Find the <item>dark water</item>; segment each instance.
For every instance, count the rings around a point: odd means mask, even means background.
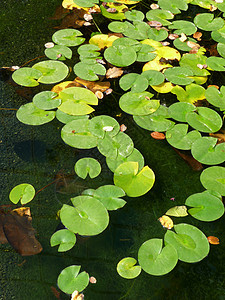
[[[64,144],[60,137],[61,124],[56,120],[49,124],[35,127],[23,125],[16,119],[14,110],[0,110],[0,186],[1,204],[9,204],[8,194],[16,184],[29,182],[38,190],[54,180],[55,176],[59,171],[70,176],[69,186],[67,190],[59,186],[52,185],[39,194],[30,204],[34,226],[37,232],[37,236],[44,249],[41,254],[31,257],[21,258],[10,246],[0,245],[0,300],[23,300],[56,299],[50,287],[56,287],[57,276],[63,268],[73,264],[78,264],[98,281],[96,285],[90,285],[85,291],[85,299],[94,300],[124,300],[199,299],[225,299],[225,258],[224,217],[215,222],[205,223],[187,217],[183,220],[175,219],[176,223],[187,222],[200,228],[205,234],[218,236],[222,243],[218,246],[212,246],[208,257],[199,263],[189,264],[180,262],[172,272],[162,277],[154,277],[142,272],[140,276],[134,280],[123,279],[116,273],[116,263],[125,256],[137,257],[138,249],[143,242],[151,238],[163,238],[165,231],[157,220],[169,208],[174,204],[168,199],[175,197],[175,205],[182,205],[187,197],[193,193],[203,191],[199,178],[200,173],[192,171],[188,165],[183,161],[165,141],[153,140],[148,132],[135,125],[130,117],[123,113],[119,121],[128,127],[127,132],[144,156],[146,164],[152,168],[156,175],[156,181],[152,190],[141,198],[126,198],[128,203],[121,210],[110,213],[110,224],[105,232],[92,238],[78,240],[76,246],[70,251],[59,255],[57,249],[50,247],[49,240],[59,223],[55,216],[63,203],[68,203],[71,196],[79,194],[83,189],[112,183],[112,175],[105,165],[103,157],[95,150],[87,151],[92,156],[98,158],[103,166],[102,174],[97,180],[90,182],[79,179],[74,175],[73,167],[76,160],[87,154],[87,152],[79,151]],[[0,66],[21,65],[30,60],[43,54],[45,42],[50,41],[57,22],[49,19],[57,6],[61,4],[61,0],[29,0],[25,1],[13,0],[0,0]],[[31,90],[19,91],[8,82],[0,81],[0,108],[17,108],[30,101],[39,88]],[[118,100],[108,96],[99,106],[99,111],[114,116],[119,113]],[[69,297],[61,294],[61,299],[69,299]],[[62,193],[57,193],[60,188]]]

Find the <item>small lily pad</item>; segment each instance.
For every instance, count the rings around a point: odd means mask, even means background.
[[[206,169],[201,173],[200,180],[205,189],[216,191],[223,196],[225,196],[225,168],[223,167],[218,166],[214,166]]]
[[[223,27],[224,25],[224,21],[222,18],[218,17],[219,18],[214,18],[214,14],[210,13],[203,13],[196,15],[196,17],[194,18],[194,22],[197,27],[203,30],[208,31],[214,31],[219,29]]]
[[[74,73],[79,77],[82,79],[91,81],[95,81],[99,80],[99,75],[103,76],[104,75],[106,74],[106,70],[104,66],[102,64],[95,62],[90,63],[88,64],[82,61],[74,65]]]
[[[87,120],[89,117],[89,115],[85,115],[77,116],[70,115],[66,113],[65,113],[58,109],[56,112],[56,118],[61,122],[65,124],[66,124],[74,120],[81,119]]]
[[[131,47],[124,46],[120,45],[116,46],[112,46],[106,49],[104,53],[104,56],[107,61],[112,64],[119,67],[123,67],[128,66],[132,64],[136,61],[137,56],[135,50]]]
[[[212,30],[211,36],[213,40],[219,43],[223,43],[224,45],[225,41],[225,36],[224,38],[225,30],[225,26],[223,26],[223,27],[217,30],[213,31]]]
[[[46,110],[50,110],[58,107],[61,103],[61,99],[55,97],[59,96],[58,95],[57,93],[49,91],[44,91],[39,93],[34,96],[33,101],[34,105],[40,109]]]
[[[54,47],[45,49],[45,55],[50,59],[56,60],[60,60],[71,59],[72,57],[72,50],[66,46],[60,45],[54,45]]]
[[[161,41],[165,40],[168,36],[168,34],[167,30],[166,30],[162,28],[158,30],[159,29],[154,28],[150,28],[150,30],[148,30],[148,37],[149,39],[153,39],[157,41]]]
[[[130,73],[125,75],[119,80],[119,84],[121,88],[125,91],[129,90],[131,87],[131,92],[138,93],[140,93],[144,91],[148,88],[148,80],[139,74],[135,73]]]
[[[80,58],[93,58],[98,57],[100,53],[98,52],[100,49],[97,45],[87,44],[83,45],[81,45],[77,50],[77,52],[80,56]]]
[[[190,84],[185,86],[185,88],[180,87],[182,86],[176,85],[171,91],[171,93],[176,94],[177,98],[180,102],[184,102],[195,103],[196,101],[205,99],[205,89],[201,86],[198,84],[192,83]],[[192,78],[195,79],[195,77]]]
[[[52,39],[56,44],[62,45],[70,47],[73,46],[77,46],[81,44],[85,41],[85,38],[81,37],[82,35],[82,34],[79,30],[73,29],[62,29],[57,31],[53,34]]]
[[[158,54],[151,52],[155,50],[154,48],[149,45],[145,44],[140,44],[140,47],[138,51],[137,52],[137,56],[136,60],[139,62],[145,62],[153,60],[157,55]]]
[[[167,25],[171,24],[171,22],[167,20],[169,20],[174,18],[174,16],[170,11],[162,9],[157,9],[153,10],[149,10],[146,15],[146,18],[150,21],[156,21],[160,22],[163,26],[167,26]]]
[[[125,17],[130,21],[143,21],[145,17],[145,16],[141,11],[137,10],[133,10],[135,9],[127,11],[125,13]]]
[[[105,8],[102,4],[100,7],[102,15],[107,18],[117,20],[122,20],[126,18],[124,14],[124,11],[128,10],[128,8],[127,6],[123,4],[119,5],[116,5],[117,3],[116,4],[112,2],[107,2],[107,7],[109,8]],[[112,9],[114,11],[112,12],[108,11],[108,9]]]
[[[128,27],[127,23],[118,21],[114,21],[112,22],[108,25],[108,29],[113,32],[117,33],[121,33],[125,31]]]
[[[155,85],[159,85],[163,83],[165,79],[165,77],[161,72],[154,70],[148,70],[141,73],[142,79],[143,77],[146,78],[148,80],[148,84],[152,86],[152,85],[157,86]]]
[[[175,0],[172,2],[169,0],[159,0],[158,3],[158,4],[160,7],[161,8],[169,11],[174,14],[179,14],[181,11],[182,10],[186,11],[188,9],[188,5],[186,1],[182,0]]]
[[[50,243],[52,247],[59,245],[58,252],[62,252],[70,250],[75,244],[76,242],[76,235],[72,232],[67,229],[62,229],[57,231],[51,236]]]
[[[174,84],[183,85],[187,85],[194,81],[195,80],[189,77],[192,76],[193,76],[193,72],[189,69],[184,67],[172,67],[174,68],[169,68],[165,70],[164,74],[166,78]]]
[[[141,267],[136,265],[137,262],[136,259],[135,259],[131,257],[127,257],[123,259],[117,264],[117,271],[120,276],[127,279],[132,279],[137,277],[141,272]]]
[[[186,117],[185,117],[187,112],[191,111],[195,111],[196,107],[190,103],[184,103],[178,102],[169,106],[168,112],[171,117],[175,120],[181,122],[186,122]]]
[[[34,187],[30,184],[29,184],[23,183],[25,184],[20,184],[14,187],[11,191],[9,195],[9,200],[15,204],[16,204],[20,201],[22,205],[26,204],[31,201],[34,197],[35,195],[35,191]]]
[[[183,55],[180,61],[180,66],[184,68],[190,69],[193,72],[193,76],[205,76],[210,75],[209,71],[205,69],[201,69],[197,66],[200,65],[205,65],[207,57],[203,55],[195,54],[191,54],[187,53]]]
[[[175,29],[173,33],[179,35],[182,33],[187,34],[185,35],[190,35],[194,34],[197,30],[197,28],[192,22],[181,20],[177,20],[179,21],[173,21],[171,25],[168,26],[169,29]]]
[[[99,162],[96,159],[88,157],[89,158],[82,158],[77,161],[75,165],[75,171],[77,175],[83,179],[85,179],[89,173],[90,178],[94,178],[98,176],[101,172],[101,166]]]
[[[132,24],[128,22],[125,23],[128,25],[128,28],[122,33],[129,38],[133,39],[142,40],[149,38],[149,33],[151,30],[151,29],[147,23],[139,21],[132,22],[134,23]]]
[[[187,207],[185,206],[177,206],[170,208],[166,213],[166,215],[178,217],[183,217],[188,215],[187,211]]]
[[[210,86],[212,87],[208,87],[208,89],[206,91],[205,96],[208,102],[215,106],[220,108],[221,110],[225,110],[225,86],[221,86],[220,90],[219,91],[216,87]]]
[[[38,79],[42,76],[42,72],[38,70],[27,67],[23,67],[13,72],[12,77],[13,80],[18,84],[23,86],[30,87],[38,86],[39,84]]]
[[[119,123],[113,118],[109,116],[105,115],[99,115],[101,116],[97,116],[91,119],[89,123],[89,129],[92,134],[97,137],[103,139],[105,136],[107,132],[108,136],[112,137],[118,134],[120,127]]]

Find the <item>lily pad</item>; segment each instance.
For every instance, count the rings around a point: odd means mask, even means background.
[[[86,45],[82,45],[77,49],[77,53],[80,55],[80,59],[87,58],[95,58],[99,56],[101,54],[98,51],[101,49],[96,45],[88,44],[84,44]]]
[[[150,21],[156,21],[160,22],[163,26],[167,26],[167,25],[171,24],[171,22],[167,20],[169,19],[169,20],[174,18],[174,16],[170,11],[162,9],[156,9],[154,10],[149,10],[146,15],[146,18]]]
[[[124,11],[128,10],[128,8],[127,6],[123,4],[119,5],[114,4],[116,3],[111,2],[107,2],[107,6],[108,8],[105,8],[102,4],[100,7],[102,15],[107,18],[117,20],[122,20],[126,18],[124,14]],[[116,11],[111,12],[106,10],[109,8],[113,9]]]
[[[188,9],[188,5],[186,1],[182,0],[175,0],[171,2],[170,0],[159,0],[158,3],[158,4],[162,9],[167,10],[174,14],[179,14],[181,11],[182,10],[186,11]]]
[[[111,22],[108,26],[108,29],[113,32],[116,33],[121,33],[125,31],[128,27],[128,24],[126,22],[115,21]]]
[[[128,22],[125,23],[128,25],[128,28],[122,33],[129,38],[133,39],[142,40],[149,38],[149,33],[151,30],[150,26],[147,23],[139,21],[132,22],[134,23],[132,24]]]
[[[92,134],[97,137],[103,139],[105,136],[107,132],[108,136],[112,137],[118,134],[120,127],[119,123],[113,118],[109,116],[105,115],[99,115],[101,116],[97,116],[91,119],[89,123],[89,129]]]
[[[171,117],[175,120],[181,122],[186,122],[186,117],[187,112],[191,111],[195,111],[196,107],[193,104],[189,103],[184,103],[178,102],[169,106],[168,112]]]
[[[211,56],[206,59],[206,63],[208,67],[215,71],[225,71],[225,59],[220,57]]]
[[[133,10],[135,9],[127,11],[125,13],[125,17],[130,21],[143,21],[145,17],[145,16],[141,11],[137,10]]]
[[[45,49],[45,55],[50,59],[56,60],[60,60],[71,59],[72,57],[72,50],[66,46],[60,45],[54,45],[54,47]]]
[[[57,31],[53,34],[52,39],[56,44],[62,45],[70,47],[73,46],[77,46],[81,44],[85,41],[85,38],[81,37],[82,35],[82,34],[79,30],[73,29],[62,29]]]
[[[79,77],[82,79],[91,81],[95,81],[99,80],[99,75],[103,75],[102,76],[106,74],[106,70],[104,66],[102,64],[95,62],[97,61],[88,64],[85,62],[82,61],[74,65],[74,73]]]
[[[165,244],[172,245],[177,251],[179,260],[190,263],[194,263],[202,260],[208,255],[209,251],[209,244],[207,239],[205,235],[197,227],[187,224],[182,224],[174,225],[174,230],[175,228],[176,233],[170,230],[167,231],[164,237]]]
[[[147,166],[145,166],[138,174],[138,162],[126,162],[120,165],[119,165],[114,174],[114,184],[117,186],[121,187],[129,197],[138,197],[145,194],[151,189],[153,185],[155,180],[155,176],[153,171]]]
[[[33,101],[34,105],[40,109],[46,110],[50,110],[58,107],[61,103],[61,99],[55,97],[59,96],[58,95],[57,93],[49,91],[44,91],[39,93],[34,96]]]
[[[166,30],[162,28],[158,30],[159,29],[154,28],[150,28],[150,30],[148,30],[148,36],[146,36],[150,39],[153,39],[157,41],[161,41],[165,40],[168,36],[168,34],[167,30]]]
[[[119,45],[117,46],[112,46],[106,49],[104,53],[104,56],[107,61],[112,64],[116,66],[123,67],[128,66],[132,64],[136,61],[137,56],[135,51],[133,48],[125,46]]]
[[[119,39],[119,37],[114,35],[108,36],[110,35],[104,34],[99,34],[92,36],[89,41],[89,44],[97,45],[100,49],[105,49],[103,48],[108,47],[112,46],[113,42],[117,39]]]
[[[197,30],[197,28],[192,22],[181,20],[177,20],[179,21],[173,21],[171,25],[168,26],[169,29],[175,29],[173,33],[179,35],[182,33],[184,33],[186,35],[190,35],[194,34]]]
[[[23,67],[13,72],[12,77],[12,78],[17,84],[28,87],[34,87],[39,85],[38,79],[42,76],[42,72],[39,71],[28,67]]]
[[[140,93],[144,91],[148,88],[148,80],[139,74],[135,73],[130,73],[128,74],[127,74],[122,77],[121,78],[119,82],[120,87],[125,91],[129,90],[131,87],[131,92],[138,93]]]
[[[214,14],[210,13],[203,13],[196,15],[196,17],[194,18],[194,22],[196,26],[202,30],[209,31],[213,31],[218,30],[224,26],[224,21],[222,18],[218,17],[219,18],[214,18]]]
[[[71,206],[64,204],[60,212],[60,217],[61,221],[65,227],[73,232],[81,235],[85,235],[89,236],[96,235],[100,233],[105,230],[108,225],[109,221],[109,217],[108,213],[106,209],[102,203],[96,199],[89,196],[83,195],[71,199],[74,206]]]
[[[225,196],[225,168],[223,167],[218,166],[214,166],[206,169],[201,173],[200,180],[205,189],[216,191],[223,196]]]
[[[212,31],[211,36],[213,40],[219,43],[223,43],[224,45],[225,41],[225,26],[224,26],[218,30]]]
[[[25,184],[20,184],[14,187],[11,191],[9,195],[9,200],[15,204],[16,204],[20,201],[22,205],[26,204],[31,201],[34,197],[35,195],[35,191],[34,187],[30,184],[29,184],[23,183]]]
[[[59,245],[58,252],[62,252],[70,250],[75,244],[76,242],[76,235],[72,232],[67,229],[62,229],[57,231],[51,236],[50,243],[52,247]]]
[[[182,51],[189,51],[187,52],[191,51],[191,47],[189,47],[187,42],[192,42],[196,43],[196,40],[192,38],[188,37],[186,41],[182,42],[179,38],[176,38],[173,42],[174,47]]]
[[[166,78],[174,84],[183,85],[187,85],[194,81],[195,80],[189,77],[192,76],[193,76],[193,72],[189,69],[184,67],[172,67],[174,68],[169,68],[165,70],[164,74]]]
[[[211,192],[207,190],[201,193],[197,193],[192,195],[187,198],[185,204],[188,206],[194,207],[188,210],[189,214],[193,216],[195,218],[202,221],[206,221],[207,222],[216,220],[220,218],[224,213],[224,207],[221,196],[216,196]]]
[[[145,62],[153,60],[157,55],[158,54],[151,52],[155,50],[154,48],[149,45],[145,44],[139,44],[140,46],[139,50],[137,52],[137,56],[136,60],[139,62]]]
[[[170,272],[176,265],[178,261],[178,257],[176,249],[171,245],[170,244],[166,245],[163,248],[163,241],[162,239],[158,239],[154,238],[156,239],[151,239],[143,243],[139,249],[138,254],[138,259],[139,263],[144,271],[151,275],[158,276],[164,275]]]
[[[223,43],[218,43],[217,46],[217,50],[220,55],[225,58],[225,44]]]
[[[210,75],[209,71],[205,69],[201,69],[197,66],[200,65],[205,65],[206,63],[206,56],[197,54],[191,54],[187,53],[183,55],[180,61],[180,66],[186,68],[190,69],[193,73],[193,76],[205,76]]]
[[[176,85],[171,91],[171,93],[176,94],[177,98],[180,102],[184,102],[195,103],[196,101],[205,99],[205,89],[201,86],[198,84],[192,83],[190,84],[185,86],[185,88],[180,87],[182,86]],[[194,76],[193,79],[195,79]]]
[[[136,259],[135,259],[131,257],[127,257],[123,259],[117,264],[117,271],[120,276],[127,279],[132,279],[137,277],[141,272],[141,267],[136,265],[137,262]]]
[[[77,161],[75,165],[75,171],[77,175],[83,179],[85,179],[89,173],[90,178],[94,178],[98,176],[101,172],[101,166],[99,162],[96,159],[88,157],[89,158],[85,157],[87,158],[82,158]]]
[[[161,72],[154,70],[148,70],[141,73],[142,79],[143,77],[146,78],[148,80],[148,84],[152,86],[152,85],[156,86],[162,84],[164,82],[165,78],[165,77]]]
[[[169,209],[166,213],[166,215],[178,217],[183,217],[188,215],[187,211],[187,207],[183,205],[184,206],[176,206]]]
[[[17,119],[21,122],[28,125],[41,125],[47,123],[51,121],[55,118],[55,111],[47,111],[37,108],[32,102],[21,106],[17,112],[16,115]]]
[[[90,8],[94,6],[100,2],[97,0],[73,0],[74,3],[78,5],[78,6],[83,8],[84,7],[89,7],[87,8],[91,7]]]
[[[89,115],[75,116],[67,114],[58,109],[56,112],[56,118],[61,122],[65,124],[66,124],[74,120],[81,119],[87,120],[89,117]]]
[[[219,91],[216,87],[210,86],[212,87],[208,87],[208,89],[206,91],[205,96],[208,102],[215,106],[220,108],[221,110],[225,110],[225,86],[221,86],[220,90]]]
[[[58,275],[58,280],[57,282],[60,289],[65,293],[71,294],[76,290],[80,292],[82,291],[88,286],[89,282],[89,276],[85,271],[80,273],[79,273],[81,266],[73,265],[62,270],[59,276]]]

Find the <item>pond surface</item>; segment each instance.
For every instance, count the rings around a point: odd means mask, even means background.
[[[88,187],[97,187],[104,184],[112,184],[112,173],[107,169],[104,159],[97,150],[79,151],[64,144],[60,137],[61,124],[57,120],[41,126],[26,126],[16,119],[15,110],[2,110],[2,108],[18,109],[21,105],[31,101],[32,97],[40,88],[24,89],[13,86],[11,82],[1,80],[0,85],[0,149],[1,153],[0,168],[0,186],[1,204],[9,204],[8,194],[15,185],[22,183],[30,183],[38,190],[51,183],[59,172],[65,175],[65,181],[58,184],[53,184],[39,193],[30,206],[33,219],[32,223],[37,232],[37,237],[43,247],[43,251],[38,255],[30,257],[21,257],[8,245],[0,245],[0,300],[57,299],[52,290],[57,287],[56,283],[58,275],[62,269],[73,264],[81,265],[89,274],[97,279],[97,285],[90,285],[85,292],[85,299],[94,300],[123,300],[190,299],[225,299],[225,258],[224,217],[215,222],[204,223],[187,216],[184,220],[176,219],[176,223],[186,222],[196,226],[208,236],[213,235],[219,237],[221,242],[220,246],[212,246],[208,257],[199,263],[191,264],[179,262],[175,269],[167,275],[159,277],[150,276],[142,271],[141,275],[133,280],[122,279],[116,272],[116,266],[119,260],[126,256],[137,257],[138,249],[143,242],[151,238],[163,238],[165,231],[157,220],[173,205],[183,205],[186,198],[190,195],[204,190],[199,180],[200,173],[192,170],[165,141],[153,140],[148,132],[140,128],[124,112],[117,120],[128,127],[126,132],[133,140],[136,148],[140,150],[145,158],[145,164],[150,166],[155,172],[156,180],[154,187],[148,194],[138,198],[128,198],[125,208],[110,213],[110,224],[102,234],[89,238],[79,238],[74,248],[68,252],[59,254],[56,248],[50,248],[49,240],[59,224],[56,216],[63,203],[70,203],[70,197],[75,196]],[[0,0],[0,66],[22,65],[28,61],[43,55],[44,44],[50,40],[55,31],[54,27],[60,22],[49,20],[61,0],[40,1],[36,0]],[[75,161],[88,154],[101,162],[103,171],[97,180],[90,181],[78,179],[74,172]],[[115,117],[121,112],[118,106],[118,100],[108,95],[99,106],[97,114],[104,113]],[[67,295],[60,294],[60,299],[70,299]],[[175,197],[174,203],[169,199]]]

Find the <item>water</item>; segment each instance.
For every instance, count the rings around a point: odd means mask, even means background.
[[[84,152],[72,148],[64,144],[60,137],[61,124],[55,120],[51,123],[40,126],[26,126],[17,121],[14,110],[0,110],[0,144],[1,150],[0,173],[0,186],[1,204],[9,204],[8,194],[15,185],[25,182],[31,183],[38,190],[54,180],[55,176],[59,171],[70,175],[70,194],[58,193],[59,186],[51,185],[38,195],[30,204],[33,220],[33,225],[37,232],[37,236],[44,249],[41,254],[31,257],[21,257],[9,246],[0,244],[0,300],[56,299],[50,287],[56,287],[57,276],[63,268],[73,264],[78,264],[92,276],[97,277],[97,284],[89,286],[85,292],[85,299],[98,300],[123,300],[200,299],[225,299],[225,260],[224,234],[224,217],[215,222],[203,223],[192,218],[176,219],[176,223],[187,222],[200,228],[205,234],[218,236],[222,243],[218,246],[212,246],[209,256],[199,263],[189,264],[180,262],[172,272],[162,277],[154,277],[142,272],[140,276],[134,280],[123,279],[116,273],[116,263],[125,256],[137,257],[138,249],[143,242],[151,238],[163,238],[165,231],[157,220],[161,216],[173,205],[183,205],[186,198],[193,193],[204,191],[199,180],[200,173],[192,171],[188,166],[165,141],[153,140],[148,132],[135,125],[130,117],[124,113],[117,119],[128,127],[127,132],[133,140],[137,149],[144,155],[146,164],[152,168],[156,175],[156,181],[152,190],[141,198],[126,198],[128,203],[121,210],[110,212],[110,226],[100,235],[90,238],[78,240],[76,246],[69,252],[59,254],[56,248],[50,248],[49,240],[59,223],[55,216],[63,203],[69,203],[69,197],[78,194],[87,187],[94,187],[112,183],[112,175],[104,164],[104,159],[96,149]],[[44,43],[49,42],[54,31],[53,26],[58,23],[49,19],[57,5],[61,5],[61,0],[40,1],[36,0],[18,1],[14,0],[0,1],[0,66],[21,65],[34,58],[43,55]],[[32,99],[32,95],[39,91],[39,87],[25,92],[25,96],[23,89],[19,91],[8,82],[0,81],[1,108],[18,108]],[[97,180],[88,182],[77,178],[74,174],[73,168],[76,160],[88,153],[92,156],[98,158],[103,166],[103,172]],[[121,112],[118,106],[118,100],[108,96],[97,109],[98,113],[110,114],[114,117]],[[61,299],[70,299],[67,295],[61,294]],[[171,204],[170,197],[175,197],[175,202]]]

